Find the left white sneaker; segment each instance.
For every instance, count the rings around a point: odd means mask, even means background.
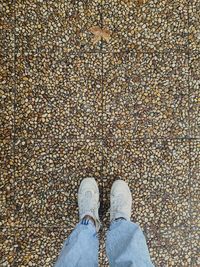
[[[98,211],[100,205],[99,198],[99,191],[97,183],[94,178],[84,178],[81,183],[79,187],[78,194],[78,198],[79,214],[80,220],[82,219],[87,215],[91,216],[94,219],[97,232],[99,231],[100,227],[100,221]]]

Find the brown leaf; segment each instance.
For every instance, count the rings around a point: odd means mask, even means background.
[[[102,30],[101,28],[97,26],[94,26],[90,28],[89,31],[94,34],[93,43],[96,44],[99,40],[100,42],[101,38],[105,40],[106,42],[110,42],[109,41],[111,37],[110,34],[111,36],[111,32],[107,29],[103,28]]]

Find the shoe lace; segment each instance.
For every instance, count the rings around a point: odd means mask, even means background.
[[[122,207],[126,206],[127,202],[124,198],[124,195],[122,194],[120,194],[116,196],[115,197],[112,202],[112,204],[111,211],[110,211],[112,214],[122,210]]]
[[[96,200],[92,199],[92,193],[91,191],[87,191],[83,194],[85,195],[82,195],[80,206],[83,212],[84,213],[90,211],[90,212],[94,213],[96,208],[98,204]]]

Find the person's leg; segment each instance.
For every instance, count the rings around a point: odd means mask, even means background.
[[[98,187],[96,181],[92,178],[85,178],[81,183],[78,194],[78,199],[79,213],[80,221],[74,230],[64,243],[63,247],[54,267],[86,267],[84,266],[93,267],[98,267],[98,251],[99,243],[97,233],[100,227],[99,214],[98,216],[99,202],[99,192]]]
[[[150,258],[145,238],[142,231],[138,225],[129,221],[122,219],[118,219],[120,220],[113,221],[107,234],[106,249],[110,264],[111,267],[152,267],[153,265]]]
[[[98,265],[98,251],[99,243],[96,230],[94,225],[92,221],[88,219],[83,219],[76,227],[74,230],[64,243],[62,250],[55,265],[55,267],[85,267],[85,266],[92,267],[97,267]]]
[[[153,265],[151,261],[146,242],[145,238],[142,231],[138,225],[134,223],[130,222],[131,212],[132,199],[130,190],[127,184],[121,180],[117,180],[113,185],[111,191],[111,212],[110,217],[111,223],[110,228],[107,234],[106,243],[106,248],[107,254],[109,259],[110,267],[152,267]]]

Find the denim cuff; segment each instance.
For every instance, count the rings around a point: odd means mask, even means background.
[[[81,218],[80,224],[85,225],[91,225],[95,227],[95,224],[89,219],[87,219],[83,218],[82,220]]]

